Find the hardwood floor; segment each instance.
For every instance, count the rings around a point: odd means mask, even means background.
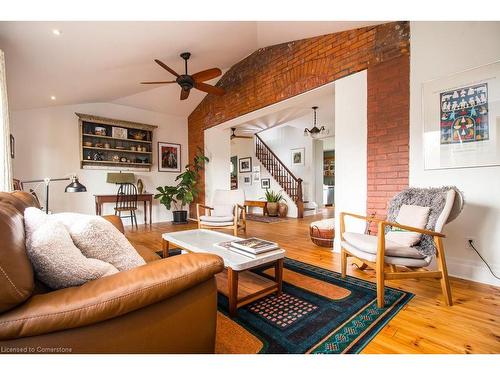
[[[500,288],[451,277],[454,306],[448,308],[444,303],[439,281],[430,279],[389,281],[387,285],[412,292],[416,295],[367,346],[362,353],[500,353]],[[323,213],[301,219],[293,219],[271,224],[248,221],[247,236],[256,236],[278,242],[286,251],[286,256],[295,259],[321,267],[340,272],[340,256],[326,248],[318,247],[310,241],[308,228],[309,222],[333,215],[331,210],[324,210]],[[151,226],[140,226],[137,230],[127,227],[127,236],[134,246],[161,250],[161,233],[196,228],[196,223],[191,224],[175,226],[169,223],[158,223]],[[360,271],[349,265],[347,274],[375,282],[374,271]]]

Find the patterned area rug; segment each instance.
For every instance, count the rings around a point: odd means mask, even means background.
[[[285,221],[288,219],[286,218],[275,217],[258,215],[251,214],[247,214],[246,217],[247,220],[260,222],[269,223],[275,223]]]
[[[218,297],[219,315],[217,339],[217,352],[264,353],[321,353],[326,354],[349,353],[359,353],[372,339],[412,298],[413,294],[400,290],[386,287],[385,299],[386,307],[382,309],[378,308],[376,302],[376,287],[373,283],[349,276],[345,279],[335,272],[286,258],[284,265],[284,277],[283,292],[281,296],[271,295],[238,309],[238,316],[231,320],[227,313],[227,298],[219,293]],[[274,266],[253,271],[265,277],[273,277]]]

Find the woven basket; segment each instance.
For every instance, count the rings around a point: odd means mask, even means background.
[[[333,247],[333,243],[335,234],[334,228],[325,229],[319,228],[315,225],[310,225],[310,237],[312,242],[317,245],[323,247]]]

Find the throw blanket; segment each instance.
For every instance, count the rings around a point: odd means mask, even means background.
[[[389,221],[394,222],[399,212],[400,208],[403,204],[430,207],[430,211],[427,224],[425,228],[434,232],[437,219],[443,210],[446,200],[446,192],[451,189],[455,190],[457,194],[464,195],[454,186],[444,186],[437,188],[407,188],[396,195],[389,203],[387,219]],[[432,236],[426,235],[422,235],[421,241],[415,247],[422,255],[429,256],[435,255],[436,250]],[[386,233],[391,229],[386,228]]]

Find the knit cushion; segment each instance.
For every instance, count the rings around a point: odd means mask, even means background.
[[[26,208],[24,215],[25,227],[27,242],[27,253],[33,266],[38,279],[53,289],[57,289],[81,285],[88,281],[119,272],[114,266],[101,260],[87,258],[74,244],[65,226],[57,221],[47,219],[45,214],[36,208]]]
[[[69,232],[74,243],[86,257],[98,259],[110,263],[119,270],[128,270],[145,264],[144,260],[138,253],[123,234],[109,222],[103,218],[99,216],[70,213],[53,214],[52,217],[65,225]]]
[[[431,208],[414,205],[407,205],[403,204],[400,209],[395,221],[400,224],[421,229],[425,228]],[[403,246],[414,246],[421,240],[421,234],[416,232],[407,231],[397,227],[393,227],[386,235],[386,239]]]

